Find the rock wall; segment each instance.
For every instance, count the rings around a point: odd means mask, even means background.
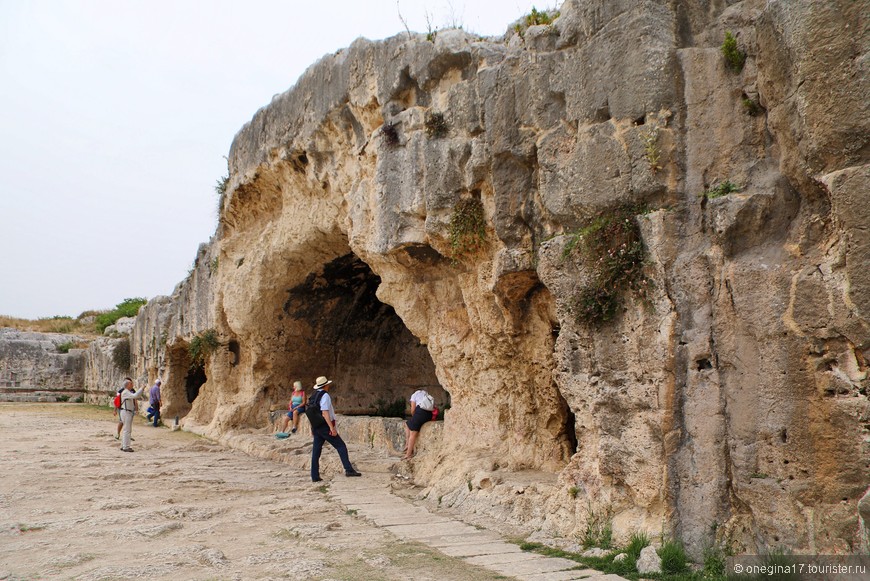
[[[83,338],[78,336],[54,333],[41,333],[21,331],[9,328],[0,328],[0,401],[55,401],[59,398],[65,399],[83,397],[85,386],[85,358],[83,349],[69,349],[65,352],[58,348],[66,344],[80,344],[84,342]]]
[[[432,497],[476,507],[493,506],[514,523],[561,535],[579,535],[596,514],[612,519],[617,540],[637,530],[675,535],[696,553],[715,540],[749,552],[782,544],[800,553],[857,551],[860,538],[857,507],[870,479],[868,381],[870,285],[867,221],[870,150],[867,2],[682,2],[567,0],[554,24],[509,31],[502,39],[482,39],[459,30],[439,31],[433,42],[406,33],[380,42],[361,40],[313,65],[291,90],[275,97],[237,135],[229,156],[230,177],[216,237],[198,253],[196,268],[170,299],[151,301],[140,314],[132,338],[138,378],[164,377],[172,412],[203,434],[266,426],[270,407],[287,399],[293,379],[335,378],[338,411],[363,413],[376,403],[426,386],[449,407],[439,439],[409,467]],[[584,290],[608,259],[576,250],[578,240],[631,206],[645,249],[642,292],[625,291],[603,325],[582,318]],[[457,211],[482,207],[484,239],[459,253]],[[190,341],[212,328],[220,342],[197,372],[190,358]],[[748,57],[743,68],[730,67],[719,49],[728,30]],[[531,485],[513,486],[518,474]]]

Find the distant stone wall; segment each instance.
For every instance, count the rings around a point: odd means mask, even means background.
[[[85,349],[71,349],[66,353],[60,353],[58,346],[68,343],[79,343],[84,341],[83,337],[62,334],[26,332],[3,327],[0,331],[0,401],[56,401],[59,397],[73,399],[83,396],[85,391]]]

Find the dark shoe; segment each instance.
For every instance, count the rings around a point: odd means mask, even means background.
[[[121,448],[121,451],[124,452],[133,452],[135,451],[131,448]]]
[[[355,470],[351,471],[347,471],[346,474],[347,477],[358,477],[362,476],[362,474]]]
[[[322,480],[322,478],[318,478],[320,477],[316,478],[312,478],[312,482],[321,482]]]
[[[291,431],[292,434],[295,434],[297,432],[297,428],[293,428]]]

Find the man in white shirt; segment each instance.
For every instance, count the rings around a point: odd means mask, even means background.
[[[319,471],[319,462],[324,442],[330,443],[338,453],[347,477],[357,477],[361,475],[350,462],[346,445],[338,434],[336,424],[336,418],[332,402],[328,392],[333,382],[324,376],[319,376],[316,381],[315,390],[306,407],[306,413],[311,423],[313,441],[311,467],[311,477],[313,482],[318,482],[322,480]],[[320,416],[316,415],[319,410]]]
[[[134,385],[132,379],[127,376],[124,383],[124,388],[120,395],[121,395],[120,417],[123,422],[123,428],[121,440],[121,450],[125,452],[134,452],[130,445],[133,419],[137,405],[136,401],[142,394],[145,388],[144,384],[138,391],[134,391]]]

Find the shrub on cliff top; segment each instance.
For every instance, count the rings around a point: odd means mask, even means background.
[[[547,11],[549,10],[539,11],[533,6],[531,11],[525,18],[526,27],[537,25],[550,25],[560,14],[558,10]]]
[[[95,324],[98,332],[103,333],[107,327],[113,324],[119,319],[125,317],[135,317],[140,307],[148,302],[145,298],[138,297],[136,298],[128,298],[116,305],[113,310],[99,314],[96,318]]]

